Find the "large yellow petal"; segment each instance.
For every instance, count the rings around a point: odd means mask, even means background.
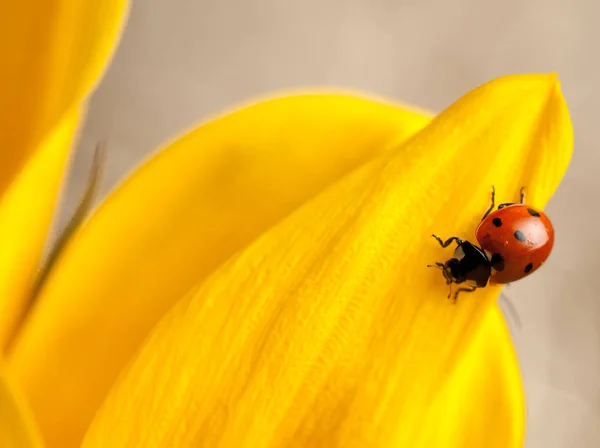
[[[91,1],[69,0],[24,0],[5,2],[0,29],[0,51],[4,68],[0,72],[0,121],[2,125],[0,133],[0,193],[6,188],[31,154],[67,111],[81,103],[92,87],[98,80],[112,51],[122,25],[127,0],[107,0]]]
[[[203,126],[181,139],[144,166],[103,205],[67,248],[41,295],[35,312],[14,348],[11,362],[36,413],[43,432],[51,446],[69,447],[77,445],[120,370],[135,352],[149,331],[168,309],[198,281],[238,250],[333,181],[425,126],[431,120],[422,114],[403,110],[393,106],[346,95],[303,95],[268,101],[231,114]]]
[[[120,32],[127,2],[123,0],[105,0],[91,1],[59,0],[45,1],[28,0],[16,2],[7,2],[3,9],[4,22],[0,30],[0,51],[4,66],[0,73],[0,177],[0,305],[0,347],[3,348],[13,332],[29,293],[52,217],[74,135],[77,129],[86,97],[102,73]]]
[[[426,269],[425,264],[450,255],[429,238],[432,233],[470,237],[488,201],[490,185],[495,184],[500,199],[513,199],[522,184],[528,185],[532,203],[540,208],[550,198],[568,165],[572,147],[572,126],[555,76],[531,75],[501,78],[470,92],[407,142],[341,179],[267,232],[225,264],[183,300],[159,324],[119,380],[97,416],[83,446],[165,447],[170,446],[253,447],[321,446],[328,447],[422,447],[420,433],[437,430],[437,426],[423,426],[430,408],[458,367],[500,289],[483,289],[452,306],[445,298],[447,290],[439,271]],[[486,446],[508,448],[520,440],[523,422],[511,418],[523,416],[523,410],[509,408],[501,419],[509,428],[470,426],[468,419],[453,422],[465,431],[485,431],[469,437],[489,440]],[[492,397],[507,395],[506,404],[520,405],[521,390],[516,369],[506,369],[513,377],[483,389],[511,386],[488,394]],[[446,440],[444,447],[463,447],[460,440]],[[474,405],[496,406],[492,401],[473,400]],[[471,407],[473,419],[482,411]],[[463,402],[449,402],[456,410]]]
[[[0,446],[4,448],[41,448],[43,445],[42,440],[33,421],[33,417],[22,396],[18,391],[13,381],[7,376],[3,365],[0,368]]]

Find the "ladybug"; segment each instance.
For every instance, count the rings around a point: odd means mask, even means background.
[[[525,204],[524,187],[520,192],[520,203],[503,203],[494,211],[495,190],[492,186],[491,203],[475,232],[479,247],[458,237],[451,237],[445,241],[436,235],[432,235],[444,249],[455,241],[457,245],[453,257],[444,263],[437,262],[427,266],[441,269],[447,284],[450,285],[449,300],[452,296],[452,284],[465,285],[456,290],[453,297],[455,303],[460,292],[473,292],[490,284],[507,284],[518,280],[534,272],[543,264],[550,254],[554,243],[554,230],[550,220],[544,213]]]

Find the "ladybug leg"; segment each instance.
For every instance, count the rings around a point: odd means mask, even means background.
[[[521,187],[520,192],[520,204],[524,204],[525,200],[525,187]],[[503,203],[498,206],[498,209],[501,209],[505,207],[510,205],[514,205],[516,203]]]
[[[457,245],[459,245],[463,243],[462,239],[458,237],[452,237],[448,239],[444,242],[440,237],[433,234],[432,237],[436,239],[440,245],[444,248],[448,247],[453,241],[456,241]]]
[[[495,203],[495,188],[496,187],[492,186],[491,197],[491,204],[489,207],[486,211],[481,220],[482,221],[490,214],[494,207]]]
[[[455,291],[453,299],[453,300],[454,305],[457,301],[458,296],[461,292],[470,293],[476,291],[477,287],[473,286],[474,287],[466,288],[460,288]]]

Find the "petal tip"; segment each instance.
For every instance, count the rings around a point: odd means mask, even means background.
[[[549,73],[516,74],[502,76],[494,79],[487,84],[496,87],[499,85],[510,85],[513,89],[518,86],[520,89],[527,90],[538,90],[553,89],[560,86],[559,76],[556,72]]]

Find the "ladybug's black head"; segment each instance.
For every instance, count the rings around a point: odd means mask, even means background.
[[[454,283],[459,284],[467,282],[473,286],[480,287],[486,286],[491,273],[490,263],[486,255],[481,249],[467,241],[459,243],[455,250],[452,258],[443,263],[435,263],[441,269],[447,284]]]
[[[464,270],[461,266],[461,261],[456,258],[451,258],[444,263],[442,270],[444,276],[448,284],[453,283],[463,283],[466,279]]]

